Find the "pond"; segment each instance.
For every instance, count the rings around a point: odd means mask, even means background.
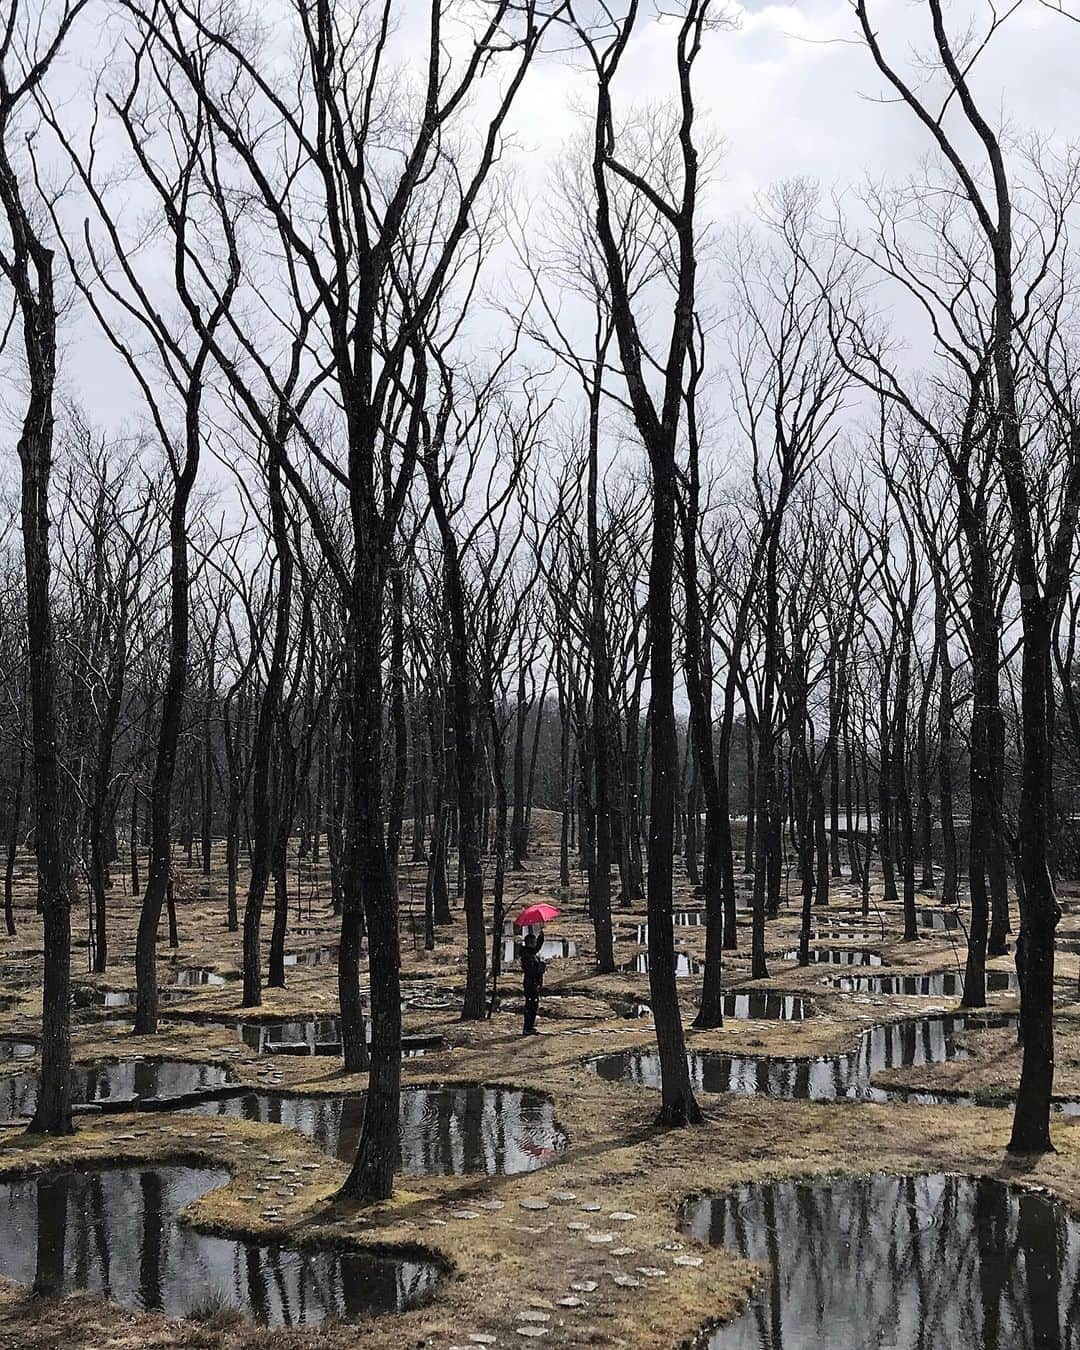
[[[237,1025],[245,1045],[259,1053],[338,1056],[342,1054],[340,1018],[336,1015],[270,1022],[242,1022]],[[402,1035],[402,1056],[409,1058],[421,1055],[428,1049],[437,1048],[443,1044],[443,1038],[436,1035]],[[370,1043],[371,1029],[369,1022],[366,1026],[367,1039]]]
[[[920,927],[927,928],[936,931],[951,931],[961,928],[961,920],[959,911],[932,907],[926,907],[918,909],[918,922]]]
[[[71,992],[71,1007],[77,1011],[90,1011],[102,1009],[113,1010],[135,1006],[135,990],[106,990],[90,985],[73,985]],[[163,985],[158,988],[159,1003],[177,1002],[187,997],[183,987]]]
[[[809,952],[809,963],[814,964],[825,964],[851,966],[880,966],[884,963],[880,954],[866,948],[830,948],[810,947]],[[784,951],[781,959],[798,961],[799,953],[797,948]]]
[[[199,987],[209,986],[220,987],[228,983],[230,978],[235,979],[239,976],[228,977],[206,967],[190,966],[175,967],[171,972],[172,981],[176,986]]]
[[[169,1166],[154,1168],[127,1167],[55,1174],[0,1183],[0,1276],[56,1294],[86,1290],[107,1295],[129,1309],[161,1312],[173,1317],[204,1316],[231,1306],[249,1319],[272,1326],[308,1324],[403,1310],[430,1297],[440,1273],[427,1261],[287,1246],[206,1235],[176,1222],[176,1213],[206,1192],[229,1182],[224,1170]]]
[[[676,928],[687,927],[702,927],[706,925],[706,911],[702,909],[675,909],[673,913],[673,923]],[[648,923],[635,925],[635,942],[644,946],[648,941]]]
[[[317,966],[337,963],[339,949],[338,945],[327,945],[321,947],[313,948],[298,952],[286,952],[283,958],[283,963],[286,967],[305,966]]]
[[[1080,1271],[1080,1225],[1060,1202],[1045,1194],[1019,1191],[992,1179],[929,1175],[746,1184],[720,1196],[696,1198],[683,1207],[682,1231],[700,1241],[723,1246],[765,1266],[769,1275],[744,1314],[713,1332],[707,1343],[711,1350],[814,1350],[829,1345],[841,1350],[928,1350],[1075,1350],[1080,1341],[1074,1303]]]
[[[541,945],[540,956],[543,961],[573,958],[579,953],[576,941],[569,939],[546,938]],[[504,967],[518,963],[522,948],[517,940],[512,937],[504,940],[502,959]]]
[[[894,974],[874,976],[846,976],[836,978],[832,983],[842,991],[915,996],[962,997],[964,989],[964,977],[958,971],[939,971],[927,974]],[[986,989],[988,993],[1002,993],[1019,992],[1018,978],[1015,971],[986,970]]]
[[[676,978],[688,978],[700,975],[703,969],[703,963],[685,953],[675,953],[675,970]],[[649,956],[647,952],[642,952],[621,968],[624,972],[636,974],[649,974]]]
[[[9,1062],[33,1059],[38,1051],[36,1045],[30,1042],[16,1039],[0,1038],[0,1062]]]
[[[756,989],[729,991],[723,995],[723,1014],[725,1018],[802,1021],[806,1014],[806,1001],[800,996]]]
[[[442,1087],[402,1088],[399,1128],[399,1170],[408,1175],[510,1175],[536,1170],[551,1162],[566,1146],[567,1138],[556,1122],[552,1099],[533,1090],[475,1084]],[[331,1155],[351,1163],[357,1152],[364,1115],[364,1094],[310,1097],[249,1092],[194,1106],[192,1114],[237,1118],[286,1126],[305,1134]]]
[[[133,1108],[136,1100],[172,1097],[223,1086],[231,1080],[229,1070],[223,1066],[192,1061],[135,1059],[74,1065],[71,1070],[72,1102],[76,1104],[96,1103],[116,1109]],[[31,1115],[37,1103],[39,1080],[37,1073],[23,1072],[0,1079],[0,1119]]]
[[[1012,1020],[973,1013],[956,1013],[910,1019],[873,1026],[862,1033],[856,1050],[835,1056],[816,1058],[774,1058],[766,1056],[732,1056],[715,1053],[690,1052],[687,1057],[694,1087],[706,1092],[763,1095],[775,1098],[832,1101],[850,1098],[881,1102],[893,1100],[935,1105],[958,1099],[933,1094],[888,1090],[871,1085],[873,1076],[885,1069],[934,1064],[967,1056],[952,1040],[956,1032],[989,1026],[1010,1025]],[[624,1081],[655,1089],[660,1087],[660,1061],[656,1053],[625,1051],[602,1056],[590,1061],[588,1066],[609,1082]]]

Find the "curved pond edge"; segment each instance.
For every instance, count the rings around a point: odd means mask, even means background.
[[[1006,1178],[978,1168],[936,1168],[932,1170],[883,1166],[870,1169],[831,1167],[821,1171],[785,1170],[766,1176],[755,1176],[734,1180],[719,1188],[700,1187],[685,1194],[676,1210],[676,1229],[695,1250],[722,1250],[734,1260],[741,1260],[755,1266],[759,1264],[724,1245],[703,1242],[686,1232],[684,1225],[686,1209],[694,1202],[732,1197],[740,1186],[754,1185],[807,1184],[867,1180],[877,1177],[902,1178],[922,1178],[936,1176],[976,1181],[981,1180],[993,1182],[1011,1192],[1048,1196],[1072,1218],[1080,1222],[1080,1207],[1047,1185]],[[738,1309],[728,1317],[711,1317],[702,1322],[688,1342],[688,1350],[707,1350],[709,1340],[714,1333],[730,1326],[749,1312],[754,1299],[765,1283],[758,1273],[747,1285]]]
[[[333,1232],[322,1234],[305,1229],[254,1227],[239,1221],[226,1223],[198,1215],[198,1208],[210,1197],[244,1180],[231,1161],[221,1154],[195,1144],[170,1147],[165,1153],[150,1155],[125,1152],[121,1143],[117,1153],[106,1160],[77,1155],[71,1158],[53,1157],[44,1165],[36,1161],[0,1157],[0,1182],[39,1180],[74,1172],[85,1175],[126,1170],[151,1170],[171,1167],[220,1170],[229,1174],[225,1184],[210,1187],[172,1215],[177,1225],[213,1237],[271,1247],[284,1247],[307,1252],[322,1251],[378,1258],[426,1261],[437,1269],[439,1283],[457,1269],[455,1261],[442,1249],[413,1239],[391,1241]],[[199,1324],[196,1319],[171,1317],[167,1314],[143,1310],[138,1315]],[[414,1306],[428,1306],[438,1298],[438,1282],[430,1296]],[[322,1207],[333,1215],[336,1198],[332,1195]],[[107,1295],[90,1292],[87,1296],[108,1299]],[[403,1314],[370,1314],[370,1320],[383,1316]],[[30,1290],[16,1281],[6,1281],[22,1289]],[[304,1221],[310,1224],[311,1214]]]
[[[162,1111],[176,1109],[231,1095],[241,1086],[236,1080],[234,1063],[226,1059],[208,1058],[193,1059],[177,1052],[154,1051],[125,1056],[106,1052],[86,1057],[72,1057],[72,1069],[90,1066],[132,1063],[178,1063],[218,1069],[226,1076],[225,1083],[162,1096],[104,1098],[87,1102],[71,1100],[71,1114],[82,1116],[114,1115],[148,1111]],[[21,1073],[33,1072],[39,1061],[36,1056],[33,1060],[5,1061],[0,1065],[0,1083]],[[0,1123],[16,1127],[30,1120],[28,1115]]]
[[[720,1060],[751,1059],[765,1063],[788,1065],[829,1063],[859,1052],[864,1039],[883,1029],[905,1026],[916,1027],[950,1018],[967,1017],[974,1023],[984,1019],[988,1025],[955,1028],[953,1035],[970,1030],[1000,1029],[1015,1026],[1019,1016],[1015,1012],[993,1009],[943,1009],[936,1007],[925,1014],[904,1013],[896,1018],[866,1024],[858,1029],[854,1045],[828,1054],[746,1053],[735,1047],[723,1049],[696,1049],[688,1040],[687,1055]],[[932,1089],[889,1083],[880,1088],[900,1101],[906,1098],[933,1096],[950,1100],[938,1103],[914,1102],[915,1105],[968,1106],[996,1109],[1015,1105],[1015,1092],[994,1099],[947,1086]],[[584,1055],[577,1063],[594,1074],[597,1061],[616,1055],[656,1055],[655,1040],[622,1047],[617,1051]],[[821,1108],[851,1105],[881,1105],[866,1097],[845,1095],[828,1099],[801,1099]],[[1080,1116],[1080,1099],[1056,1094],[1052,1099],[1052,1110],[1068,1116]],[[772,1101],[792,1100],[764,1092],[739,1094],[751,1098],[757,1097]],[[621,1083],[604,1079],[613,1086],[640,1086],[649,1093],[657,1089],[630,1082]],[[723,1098],[731,1094],[700,1089],[710,1098]],[[909,1066],[886,1066],[874,1072],[873,1079],[896,1068]]]

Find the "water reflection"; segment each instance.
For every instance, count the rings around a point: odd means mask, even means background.
[[[925,907],[918,910],[918,920],[919,926],[937,931],[951,931],[961,927],[960,915],[958,911],[939,908]]]
[[[1078,1350],[1080,1325],[1074,1304],[1080,1268],[1080,1227],[1061,1203],[1045,1195],[1012,1191],[998,1181],[936,1175],[743,1185],[723,1196],[698,1199],[685,1206],[682,1230],[700,1240],[729,1248],[767,1267],[770,1277],[745,1314],[714,1333],[707,1344],[714,1350],[815,1350],[826,1345],[851,1350],[931,1350]]]
[[[882,966],[883,960],[879,953],[863,948],[829,948],[811,947],[809,951],[809,963],[814,964],[827,964],[851,966]],[[799,954],[798,949],[792,949],[782,953],[782,960],[798,960]]]
[[[873,1076],[885,1069],[934,1064],[967,1056],[952,1040],[957,1031],[979,1027],[1007,1025],[1010,1019],[958,1013],[876,1025],[863,1033],[855,1052],[817,1059],[740,1056],[693,1052],[686,1055],[694,1086],[701,1091],[822,1101],[852,1098],[883,1102],[891,1099],[930,1105],[957,1099],[926,1093],[895,1092],[871,1085]],[[652,1088],[660,1087],[660,1066],[657,1054],[627,1051],[606,1055],[590,1061],[590,1067],[609,1082],[626,1081]]]
[[[104,990],[91,985],[74,985],[71,991],[71,1007],[77,1011],[133,1007],[135,1002],[135,994],[133,990]],[[164,1003],[179,1001],[186,997],[183,989],[176,986],[162,986],[158,992],[159,1002]]]
[[[840,991],[918,996],[961,997],[964,991],[964,977],[957,971],[941,971],[927,974],[895,974],[875,976],[840,976],[832,982]],[[986,975],[986,989],[988,993],[1018,992],[1019,986],[1016,971],[987,970]]]
[[[685,953],[675,953],[675,970],[676,978],[687,978],[700,975],[703,969],[703,963]],[[639,974],[647,974],[649,970],[649,956],[647,952],[642,952],[622,967],[625,972]]]
[[[0,1062],[6,1062],[28,1060],[34,1058],[36,1051],[36,1046],[32,1043],[14,1039],[0,1038]]]
[[[326,964],[336,964],[338,957],[339,947],[334,944],[297,952],[286,952],[283,959],[283,964],[287,967],[302,966],[318,966]]]
[[[239,1028],[242,1039],[248,1047],[262,1053],[293,1051],[313,1054],[318,1053],[336,1054],[341,1052],[341,1031],[340,1018],[335,1016],[274,1022],[242,1022]]]
[[[576,941],[569,939],[560,939],[548,938],[543,941],[540,951],[540,957],[545,961],[573,958],[579,953]],[[519,962],[521,954],[521,943],[512,937],[504,939],[502,960],[504,967]]]
[[[675,927],[699,927],[706,925],[706,911],[701,909],[675,909],[673,913],[673,922]],[[635,942],[644,945],[648,943],[648,923],[635,925]]]
[[[754,990],[730,991],[723,996],[723,1014],[725,1018],[781,1020],[800,1021],[806,1016],[806,1003],[802,997],[770,991]]]
[[[173,981],[175,985],[192,987],[205,986],[221,987],[227,983],[229,978],[205,967],[189,966],[175,968],[173,972]]]
[[[242,1022],[238,1024],[242,1039],[248,1047],[262,1053],[336,1056],[342,1053],[340,1018],[335,1015],[270,1022]],[[408,1058],[420,1056],[428,1049],[435,1048],[443,1044],[443,1038],[436,1035],[402,1035],[402,1056]],[[371,1026],[366,1024],[366,1034],[370,1044]]]
[[[425,1300],[438,1280],[438,1269],[428,1262],[263,1244],[206,1235],[176,1223],[176,1213],[209,1189],[226,1184],[229,1175],[222,1170],[165,1167],[71,1172],[0,1183],[0,1275],[50,1295],[82,1290],[104,1293],[129,1309],[161,1311],[170,1316],[205,1315],[221,1306],[236,1307],[247,1317],[272,1326],[289,1326],[401,1310]]]
[[[402,1089],[399,1128],[399,1171],[409,1175],[509,1175],[536,1170],[550,1162],[566,1145],[567,1139],[555,1121],[553,1100],[532,1090],[470,1084],[452,1087]],[[311,1137],[321,1148],[343,1161],[351,1162],[357,1153],[364,1116],[364,1095],[354,1094],[321,1098],[250,1092],[193,1107],[192,1114],[237,1118],[286,1126]]]
[[[173,1096],[225,1085],[230,1081],[230,1073],[224,1066],[176,1060],[143,1060],[138,1059],[107,1063],[76,1064],[71,1071],[71,1090],[73,1103],[106,1103],[112,1100],[122,1104],[137,1099]],[[37,1103],[39,1080],[37,1073],[25,1072],[0,1079],[0,1119],[31,1115]]]

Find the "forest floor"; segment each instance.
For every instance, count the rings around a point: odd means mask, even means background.
[[[576,875],[569,901],[558,897],[556,818],[537,812],[529,870],[508,876],[507,912],[540,897],[564,906],[546,936],[576,941],[577,955],[549,962],[538,1038],[520,1037],[519,973],[506,970],[502,1010],[485,1023],[463,1023],[456,1012],[464,982],[464,919],[459,909],[431,954],[421,948],[423,867],[409,866],[401,873],[405,1032],[443,1037],[443,1047],[403,1061],[404,1085],[500,1084],[547,1093],[569,1145],[537,1170],[515,1175],[402,1176],[392,1201],[362,1210],[333,1201],[347,1168],[305,1137],[282,1126],[158,1111],[77,1117],[76,1134],[61,1140],[30,1137],[23,1126],[0,1127],[0,1181],[50,1170],[149,1161],[224,1166],[233,1179],[195,1202],[183,1217],[201,1229],[242,1236],[427,1253],[448,1271],[431,1302],[412,1310],[317,1328],[267,1331],[225,1316],[198,1322],[130,1312],[95,1296],[35,1299],[24,1286],[0,1281],[0,1347],[132,1350],[138,1347],[441,1347],[538,1343],[658,1349],[691,1344],[711,1324],[732,1316],[747,1297],[755,1269],[719,1247],[700,1245],[679,1231],[680,1208],[689,1197],[753,1179],[880,1171],[968,1173],[1046,1187],[1080,1212],[1080,1118],[1054,1117],[1055,1154],[1029,1161],[1005,1156],[1012,1113],[999,1107],[845,1101],[829,1104],[701,1091],[704,1124],[679,1131],[654,1127],[659,1094],[646,1086],[605,1080],[587,1065],[597,1054],[655,1050],[651,1021],[632,1005],[648,1003],[648,974],[595,975],[583,879]],[[824,938],[818,946],[870,948],[882,958],[882,967],[799,966],[781,955],[798,945],[797,882],[792,875],[789,902],[769,925],[770,980],[751,984],[746,953],[726,954],[726,988],[768,988],[808,999],[804,1021],[732,1018],[716,1031],[692,1029],[699,979],[679,979],[688,1049],[769,1058],[818,1057],[852,1051],[866,1027],[958,1006],[959,999],[839,991],[840,976],[963,971],[963,931],[925,932],[918,943],[903,943],[901,912],[875,895],[865,923],[851,884],[835,881],[831,905],[814,913],[817,929],[849,924],[873,936],[865,941]],[[76,1061],[158,1057],[225,1064],[237,1082],[277,1093],[323,1096],[364,1089],[365,1075],[345,1076],[335,1058],[258,1054],[237,1037],[241,984],[234,978],[164,1002],[162,1028],[154,1040],[130,1037],[125,1007],[79,1015],[72,1043]],[[1000,1101],[1014,1092],[1020,1066],[1013,1029],[964,1031],[968,1057],[930,1066],[887,1070],[876,1082]],[[180,950],[160,949],[161,982],[168,986],[170,961],[236,974],[241,935],[224,930],[224,877],[190,871],[178,897]],[[31,861],[21,859],[17,937],[0,939],[0,1037],[35,1039],[38,1031],[41,927],[32,910]],[[335,963],[289,966],[287,988],[269,991],[250,1021],[330,1015],[337,1010]],[[1075,1004],[1079,957],[1058,954],[1057,1095],[1080,1099],[1080,1005]],[[119,873],[110,911],[110,971],[100,978],[80,972],[85,947],[72,957],[76,983],[116,992],[132,989],[136,902],[122,892]],[[324,890],[290,919],[289,952],[314,952],[337,941]],[[616,911],[617,961],[630,963],[645,949],[635,941],[644,905]],[[704,927],[678,927],[679,953],[703,957]],[[1067,894],[1060,936],[1080,936],[1079,901]],[[680,867],[676,904],[698,905]],[[993,1012],[1016,1012],[1014,994],[991,995]],[[26,1071],[27,1063],[0,1061],[0,1094],[6,1074]],[[748,913],[740,912],[742,946],[749,944]],[[73,916],[76,937],[86,932],[83,911]],[[989,967],[1008,971],[1011,957]]]

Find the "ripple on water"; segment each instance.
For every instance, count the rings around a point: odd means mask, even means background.
[[[228,1183],[228,1174],[221,1170],[169,1166],[157,1168],[121,1168],[61,1173],[0,1183],[0,1275],[53,1294],[82,1290],[106,1294],[125,1307],[177,1316],[204,1316],[223,1307],[237,1308],[246,1318],[272,1326],[308,1324],[402,1310],[428,1298],[440,1276],[436,1265],[426,1261],[270,1244],[206,1235],[176,1221],[176,1213],[208,1190]]]
[[[849,1178],[818,1181],[745,1184],[721,1196],[696,1198],[683,1208],[682,1230],[700,1241],[722,1245],[766,1267],[769,1276],[743,1315],[712,1333],[710,1350],[815,1350],[826,1345],[849,1350],[921,1350],[928,1346],[967,1350],[1074,1350],[1078,1343],[1073,1297],[1080,1275],[1080,1226],[1052,1196],[1014,1190],[995,1180],[936,1175]]]

